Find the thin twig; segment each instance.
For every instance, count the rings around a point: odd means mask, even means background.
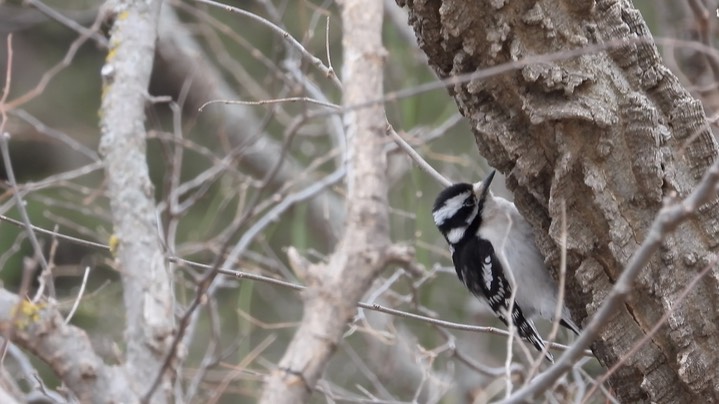
[[[49,270],[48,265],[34,231],[30,222],[30,218],[25,207],[25,202],[19,189],[18,190],[17,182],[10,158],[10,147],[8,143],[11,136],[4,132],[7,119],[7,112],[5,103],[10,92],[10,84],[12,81],[12,65],[13,59],[12,34],[7,35],[7,68],[5,78],[5,85],[0,103],[0,113],[2,113],[2,121],[0,124],[0,147],[7,177],[7,181],[12,189],[12,195],[18,210],[36,257],[40,260],[40,264],[44,274],[48,274]]]
[[[613,404],[620,404],[618,400],[614,397],[612,393],[606,389],[606,388],[603,384],[599,384],[599,390],[603,393],[605,398],[606,398],[606,402]],[[574,367],[578,372],[588,380],[596,384],[598,382],[590,375],[589,375],[587,371],[580,367]],[[576,399],[575,402],[579,402]],[[584,398],[583,397],[578,398]]]
[[[72,19],[65,16],[53,8],[38,0],[25,0],[26,3],[38,9],[42,13],[61,24],[74,31],[80,34],[91,37],[97,44],[104,48],[108,48],[108,40],[97,32],[98,31],[86,28]]]
[[[581,56],[624,47],[634,44],[663,44],[667,46],[684,47],[706,53],[708,57],[719,59],[719,54],[717,50],[700,43],[672,38],[650,37],[639,36],[634,38],[623,38],[581,47],[538,55],[529,56],[506,63],[500,64],[479,70],[450,77],[426,83],[395,91],[387,92],[380,98],[350,105],[344,105],[340,111],[326,111],[318,117],[347,112],[366,108],[371,106],[413,97],[425,93],[493,77],[532,65],[572,59]]]
[[[435,327],[443,336],[449,345],[449,349],[452,353],[452,355],[467,366],[484,375],[495,378],[502,377],[506,377],[506,369],[504,366],[500,367],[491,367],[477,362],[460,351],[454,342],[454,336],[445,328],[435,325]],[[524,373],[522,365],[517,364],[513,364],[511,370],[511,374],[520,374]]]
[[[79,245],[106,250],[109,251],[109,246],[105,244],[95,242],[67,235],[49,230],[35,225],[31,225],[32,229],[37,232],[59,238]],[[23,222],[9,217],[4,215],[0,215],[0,221],[4,221],[8,223],[12,224],[18,227],[25,227]]]
[[[55,76],[71,64],[80,47],[92,36],[92,33],[98,31],[105,18],[105,9],[101,7],[93,24],[89,30],[82,34],[74,41],[70,45],[63,59],[50,69],[43,74],[36,86],[22,95],[7,103],[7,110],[15,109],[24,104],[30,101],[44,92],[47,86]]]
[[[45,292],[45,288],[47,288],[49,298],[56,299],[56,294],[54,282],[52,275],[53,271],[55,268],[55,260],[58,244],[58,239],[53,236],[51,243],[49,253],[47,270],[44,270],[38,277],[38,281],[39,285],[32,300],[34,302],[38,302],[42,297]],[[53,231],[58,232],[59,227],[56,223]]]
[[[323,72],[324,75],[329,78],[336,88],[342,89],[342,84],[335,74],[318,58],[311,53],[289,33],[266,19],[255,14],[239,8],[210,0],[194,0],[194,1],[223,9],[229,12],[241,15],[247,17],[268,27],[299,51],[311,64]]]
[[[21,109],[16,109],[10,112],[12,115],[16,116],[31,125],[37,131],[44,134],[49,137],[60,142],[64,143],[73,150],[84,155],[94,162],[102,164],[97,152],[86,146],[63,131],[49,127],[43,122],[25,110]]]
[[[346,175],[346,166],[341,166],[332,173],[303,190],[290,195],[285,198],[271,209],[251,226],[243,235],[228,255],[224,262],[232,263],[239,259],[239,258],[254,239],[264,228],[279,218],[280,215],[292,206],[316,195],[321,191],[330,186],[340,181]]]
[[[695,16],[697,25],[697,29],[700,38],[703,44],[710,48],[713,48],[712,39],[710,16],[709,11],[701,0],[689,0],[688,3],[692,12]],[[719,62],[716,57],[712,57],[707,53],[702,51],[702,56],[706,61],[712,71],[714,82],[719,78]]]
[[[434,318],[374,304],[359,302],[358,307],[399,317],[420,321],[447,329],[507,336],[507,331],[492,327],[477,326],[441,320]],[[299,291],[304,290],[305,286],[290,282],[261,275],[227,268],[221,268],[217,271],[224,275],[236,278],[266,283]],[[33,226],[34,230],[40,233],[52,235],[73,243],[109,251],[108,245],[81,239],[54,232],[37,226]],[[185,265],[200,269],[211,270],[212,265],[197,262],[178,257],[168,257],[168,261],[178,264]],[[14,219],[0,215],[0,220],[22,227],[22,223]],[[555,350],[568,350],[568,346],[556,343],[549,343],[550,347]],[[592,351],[586,350],[582,352],[583,356],[593,356]]]
[[[65,325],[69,324],[76,310],[79,306],[80,301],[84,293],[88,278],[90,270],[89,265],[85,269],[81,285],[80,284],[80,289],[71,309],[65,319]]]
[[[424,171],[430,175],[431,177],[444,186],[450,186],[452,182],[444,177],[420,156],[394,129],[388,122],[386,131],[400,148],[405,151],[410,158]]]
[[[229,248],[234,237],[244,225],[246,221],[253,217],[256,212],[254,208],[247,209],[236,223],[232,224],[217,254],[211,270],[206,273],[198,283],[195,297],[179,321],[176,334],[171,344],[162,366],[150,388],[141,401],[148,402],[158,387],[165,371],[172,364],[179,346],[191,325],[195,323],[197,318],[195,311],[204,300],[207,293],[212,295],[212,289],[216,287],[215,278],[219,274],[223,259],[227,262],[235,262],[260,231],[279,215],[294,204],[314,196],[319,192],[343,178],[345,169],[342,167],[305,189],[287,197],[256,222],[249,230],[245,232],[240,240],[228,254],[228,258],[224,258],[225,254]],[[271,182],[277,171],[274,167],[268,173],[264,179],[258,193],[254,195],[254,200],[250,205],[255,207],[257,200],[262,192]],[[290,138],[283,144],[282,155],[286,152]],[[281,154],[275,167],[279,168],[283,161]]]
[[[326,44],[326,52],[328,67],[329,71],[333,73],[334,75],[334,70],[332,66],[330,51],[329,41],[330,25],[330,15],[327,15],[326,22],[326,38],[325,36]]]
[[[254,101],[228,100],[212,100],[206,102],[199,107],[198,111],[202,112],[205,107],[212,104],[224,104],[229,105],[233,104],[246,105],[266,105],[282,103],[304,102],[318,105],[336,110],[340,110],[341,106],[319,100],[317,100],[307,97],[290,97],[284,98],[266,100]]]
[[[9,95],[12,79],[13,48],[12,45],[13,34],[9,33],[6,39],[7,52],[6,73],[5,86],[4,84],[2,95],[0,99],[0,112],[1,116],[0,127],[0,135],[4,137],[5,130],[5,126],[7,122],[7,112],[10,108],[5,104]]]

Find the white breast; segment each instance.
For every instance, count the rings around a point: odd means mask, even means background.
[[[511,270],[517,286],[516,301],[522,309],[526,317],[531,318],[537,316],[551,320],[556,308],[557,287],[547,270],[542,257],[536,246],[531,228],[524,218],[520,215],[513,203],[498,197],[488,196],[485,202],[483,213],[483,221],[478,233],[480,237],[491,242],[495,249],[495,253],[506,270]]]

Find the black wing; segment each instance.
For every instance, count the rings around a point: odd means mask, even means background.
[[[505,276],[503,268],[490,242],[477,238],[473,238],[456,248],[452,255],[453,261],[458,277],[473,294],[486,300],[497,317],[507,325],[507,320],[504,314],[508,311],[512,291],[510,283]],[[531,320],[525,318],[521,309],[515,300],[512,312],[512,319],[519,336],[529,341],[535,348],[541,352],[545,346],[543,341]],[[553,363],[553,356],[547,351],[546,356],[549,361]]]

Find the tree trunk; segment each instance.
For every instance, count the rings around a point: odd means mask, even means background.
[[[687,195],[716,158],[717,144],[707,126],[701,103],[691,97],[661,61],[640,13],[626,0],[548,0],[544,1],[408,0],[406,4],[419,43],[440,78],[464,75],[509,62],[515,65],[489,78],[474,78],[448,87],[463,115],[471,120],[480,154],[505,175],[519,209],[534,227],[537,242],[551,267],[558,268],[562,201],[566,202],[568,233],[568,304],[577,320],[586,320],[595,312],[645,235],[665,198]],[[630,299],[608,324],[592,347],[596,356],[607,368],[621,360],[624,364],[609,380],[621,402],[668,402],[713,401],[719,400],[719,374],[714,365],[719,359],[718,270],[714,267],[680,305],[675,302],[685,287],[700,271],[713,262],[719,241],[719,210],[715,199],[664,239],[661,254],[655,256],[636,281]],[[630,357],[624,355],[670,310],[669,320],[651,340]],[[598,49],[564,55],[556,53],[592,46]],[[529,56],[534,63],[522,62]]]

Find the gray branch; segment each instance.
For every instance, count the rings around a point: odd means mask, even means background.
[[[134,390],[125,369],[106,365],[94,351],[89,339],[84,331],[71,325],[65,325],[62,315],[52,307],[34,304],[26,300],[22,300],[16,295],[0,288],[0,330],[4,334],[11,332],[11,341],[21,347],[31,352],[46,363],[79,399],[82,403],[100,403],[105,402],[128,403],[138,403],[138,394]],[[3,398],[0,402],[7,402]]]
[[[116,256],[122,281],[126,318],[125,339],[127,344],[124,371],[132,380],[130,385],[134,394],[144,394],[159,372],[173,335],[174,327],[173,295],[171,279],[165,260],[156,222],[156,207],[154,199],[154,188],[149,178],[145,150],[144,108],[148,97],[147,91],[154,58],[157,23],[162,2],[158,0],[112,2],[116,16],[110,39],[111,47],[102,71],[105,86],[102,99],[100,152],[104,160],[115,236],[120,240]],[[171,395],[171,372],[167,372],[161,388],[155,393],[152,402],[168,402]]]
[[[300,260],[296,254],[289,257],[299,276],[304,278],[309,288],[303,292],[304,311],[302,321],[277,368],[268,378],[260,402],[267,404],[296,403],[306,402],[321,376],[341,339],[346,326],[356,313],[356,304],[369,287],[372,281],[392,257],[389,236],[387,200],[386,156],[384,152],[385,136],[385,114],[382,105],[375,105],[351,111],[344,115],[350,153],[348,170],[347,225],[339,244],[326,263],[312,265]],[[340,3],[342,11],[344,63],[342,76],[344,93],[343,102],[345,106],[358,104],[382,96],[384,53],[381,40],[382,14],[382,0],[345,0]]]

